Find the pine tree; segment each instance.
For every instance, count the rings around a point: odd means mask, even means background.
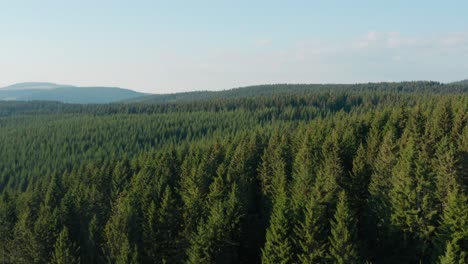
[[[464,192],[468,192],[468,138],[468,115],[467,117],[467,124],[464,128],[462,133],[458,141],[458,151],[459,155],[457,155],[458,160],[459,159],[458,163],[459,167],[459,177],[461,181],[460,187],[462,188]]]
[[[257,168],[261,158],[258,134],[253,137],[242,141],[236,148],[233,154],[228,167],[226,178],[227,183],[231,185],[235,183],[239,190],[239,194],[240,213],[242,216],[238,235],[240,243],[238,252],[239,258],[239,262],[246,263],[252,263],[259,262],[260,249],[265,235],[260,220],[261,205],[260,200],[261,194],[257,184]]]
[[[411,254],[419,261],[429,261],[430,255],[431,239],[435,230],[435,222],[437,213],[434,194],[435,190],[434,182],[434,178],[430,169],[427,153],[422,149],[415,151],[414,142],[410,136],[405,143],[406,145],[401,154],[392,176],[392,188],[389,194],[392,205],[392,211],[391,218],[393,226],[400,231],[403,236],[402,246],[408,250],[407,254]],[[410,253],[410,245],[414,248]]]
[[[370,259],[374,259],[378,262],[384,262],[390,259],[390,255],[394,254],[388,249],[397,247],[391,243],[395,241],[391,236],[391,205],[389,195],[392,186],[391,181],[392,175],[392,171],[397,162],[396,152],[396,148],[392,132],[388,132],[384,137],[377,156],[375,160],[368,189],[369,195],[366,209],[366,223],[364,227],[366,235],[364,237],[367,243],[366,247],[368,248]]]
[[[0,263],[8,263],[8,250],[7,245],[11,243],[14,238],[13,234],[15,223],[17,220],[15,199],[10,193],[9,191],[4,191],[0,197]]]
[[[378,122],[378,120],[374,120],[372,124],[368,134],[366,138],[367,149],[366,153],[367,159],[367,163],[370,164],[374,164],[374,162],[378,155],[381,143],[382,143],[382,135],[384,135],[381,130],[382,130]]]
[[[416,188],[416,182],[414,174],[414,167],[415,151],[413,148],[413,141],[407,143],[405,147],[400,154],[400,157],[392,175],[392,188],[389,193],[393,209],[392,212],[392,222],[398,225],[406,226],[408,224],[415,224],[416,221],[407,218],[416,216],[412,211],[414,207],[417,195],[414,191]],[[413,226],[408,226],[409,231],[413,231],[417,227]]]
[[[328,181],[336,183],[340,188],[345,188],[348,179],[345,179],[344,174],[343,163],[341,157],[341,151],[337,134],[334,130],[331,135],[326,138],[324,143],[322,147],[322,153],[323,157],[322,164],[320,171],[324,177],[329,178]]]
[[[242,216],[239,201],[239,191],[235,183],[231,187],[231,191],[227,193],[228,199],[218,199],[214,201],[210,207],[209,217],[205,220],[201,221],[196,232],[191,239],[190,246],[187,251],[188,258],[187,262],[192,264],[203,263],[237,263],[239,257],[237,253],[241,241],[239,241],[240,224]]]
[[[202,217],[205,210],[205,201],[206,197],[209,192],[209,187],[211,182],[216,175],[216,170],[221,163],[222,153],[220,146],[216,146],[207,151],[200,149],[191,149],[190,152],[182,164],[180,182],[180,188],[179,193],[184,205],[183,214],[184,231],[186,238],[196,231],[198,223]]]
[[[53,209],[59,205],[64,192],[62,184],[60,177],[55,174],[51,177],[51,178],[45,194],[44,202],[44,206]]]
[[[434,117],[433,117],[430,131],[431,135],[431,139],[435,142],[439,141],[441,139],[446,136],[449,136],[453,126],[453,114],[451,106],[449,101],[443,101],[437,105],[437,106],[434,110]]]
[[[350,175],[350,182],[348,183],[347,192],[350,196],[350,204],[352,208],[356,208],[357,218],[361,219],[364,209],[365,203],[368,197],[368,188],[370,180],[370,167],[366,161],[366,151],[363,145],[361,144],[358,149],[356,155],[353,160],[353,164],[352,171]]]
[[[131,172],[130,164],[128,159],[124,159],[123,161],[119,162],[118,162],[113,171],[112,176],[112,196],[116,198],[118,194],[124,190],[126,186],[132,175],[132,170]]]
[[[454,250],[453,252],[453,247],[451,242],[448,242],[446,248],[444,255],[439,257],[439,263],[442,264],[452,264],[457,263],[457,255],[456,257]]]
[[[310,195],[310,190],[315,180],[318,169],[320,165],[320,150],[317,145],[319,144],[313,140],[311,135],[307,134],[303,140],[294,161],[291,189],[291,201],[295,216],[295,218],[301,219],[302,217],[304,206],[307,202]]]
[[[39,247],[37,251],[38,255],[40,261],[44,261],[50,258],[53,250],[54,241],[58,235],[58,230],[60,230],[57,223],[58,217],[57,209],[52,211],[46,207],[42,207],[42,209],[40,210],[38,219],[34,222],[33,229],[34,234],[33,238]]]
[[[467,109],[466,105],[465,107],[459,107],[458,111],[454,114],[453,121],[452,132],[451,130],[450,138],[452,142],[457,142],[457,140],[463,135],[463,131],[464,127],[466,130],[466,125],[468,121]]]
[[[180,226],[180,222],[176,206],[176,202],[169,186],[167,186],[159,205],[158,205],[153,201],[150,205],[147,211],[143,230],[143,234],[145,243],[145,253],[151,262],[156,263],[170,263],[177,262],[177,256],[179,253],[177,250],[179,240],[178,233]]]
[[[87,263],[99,263],[100,258],[102,254],[100,247],[103,239],[101,234],[102,230],[99,226],[98,220],[96,215],[94,215],[88,225],[87,236],[85,246],[81,248],[82,253],[80,259]]]
[[[40,263],[41,259],[40,252],[41,246],[36,238],[34,234],[34,221],[32,215],[32,211],[28,209],[23,212],[20,211],[18,215],[18,219],[14,227],[13,234],[13,239],[8,243],[6,252],[8,253],[8,256],[11,263],[20,263],[24,264],[31,263]]]
[[[53,252],[54,243],[60,232],[60,220],[59,207],[63,192],[63,187],[60,179],[57,175],[53,175],[47,189],[44,200],[40,207],[36,221],[34,222],[33,229],[34,239],[37,244],[37,261],[43,262],[49,260]]]
[[[139,235],[139,228],[137,212],[138,208],[135,199],[131,194],[125,195],[121,194],[121,195],[115,204],[110,218],[106,224],[104,231],[106,242],[107,255],[108,255],[111,261],[115,261],[121,254],[124,246],[130,246],[130,243],[135,243],[133,239],[140,239]],[[132,248],[128,249],[129,253],[132,249]]]
[[[291,231],[289,215],[289,204],[285,193],[283,192],[278,194],[274,201],[273,208],[271,215],[270,222],[266,235],[266,241],[262,251],[262,263],[281,264],[291,263],[293,260],[291,235],[290,231]]]
[[[264,153],[262,157],[262,162],[259,173],[260,182],[263,195],[271,199],[276,196],[278,184],[273,181],[278,180],[284,180],[280,177],[273,176],[279,174],[284,174],[286,181],[289,177],[290,170],[288,165],[291,160],[289,157],[290,153],[289,139],[285,135],[281,136],[275,133],[270,139],[269,144]]]
[[[337,184],[338,180],[344,182],[343,177],[343,172],[336,132],[327,138],[322,148],[323,156],[316,174],[315,181],[311,184],[309,196],[306,201],[306,205],[304,209],[304,216],[289,222],[294,225],[293,242],[294,250],[298,252],[297,257],[300,261],[323,260],[328,241],[328,234],[330,230],[330,224],[327,219],[331,218],[335,209],[337,192],[341,189]]]
[[[325,260],[326,245],[327,245],[326,241],[323,239],[325,226],[324,228],[323,222],[325,222],[324,215],[324,206],[320,204],[313,198],[310,198],[305,207],[304,220],[299,222],[295,229],[296,245],[298,249],[298,260],[302,263],[319,263]]]
[[[422,149],[418,151],[415,163],[414,173],[417,185],[415,190],[413,190],[417,195],[415,211],[416,211],[418,216],[416,234],[421,243],[418,249],[420,253],[422,262],[432,261],[431,253],[434,251],[434,245],[433,240],[437,223],[438,214],[436,196],[435,176],[430,165],[430,159],[425,147],[422,143]]]
[[[348,204],[345,192],[344,191],[340,193],[334,217],[331,223],[331,235],[329,239],[330,240],[329,257],[333,263],[338,263],[342,264],[351,263],[358,263],[358,256],[356,244],[357,238],[356,239],[355,223],[348,207]]]
[[[459,182],[458,177],[458,167],[454,147],[450,145],[447,136],[440,141],[440,142],[436,151],[436,156],[433,162],[433,166],[436,177],[437,197],[441,203],[443,208],[447,202],[447,196],[449,192],[454,191],[457,187]]]
[[[456,258],[459,263],[468,263],[468,250],[467,252],[468,244],[468,199],[466,195],[460,192],[458,188],[448,193],[447,204],[444,209],[438,233],[438,240],[441,247],[447,245],[447,251],[449,251],[449,245],[450,247],[450,256]]]
[[[138,252],[136,246],[132,248],[127,237],[124,234],[123,241],[123,242],[119,251],[119,253],[115,261],[115,264],[138,264]]]
[[[420,144],[420,140],[424,138],[426,129],[426,118],[423,113],[420,105],[416,105],[414,109],[410,115],[408,119],[408,122],[402,136],[403,142],[407,142],[410,138],[418,145],[419,142]]]
[[[339,155],[339,148],[337,144],[337,137],[332,135],[324,144],[323,149],[323,156],[320,167],[319,167],[315,181],[311,188],[310,195],[311,198],[324,209],[324,218],[328,219],[332,217],[336,201],[336,196],[340,189],[338,181],[343,181],[343,169],[340,156]],[[327,227],[325,230],[329,230]]]
[[[68,230],[65,226],[59,235],[55,244],[55,250],[52,257],[51,262],[53,264],[69,264],[80,263],[79,258],[76,257],[77,248],[74,243],[70,241],[69,236]]]

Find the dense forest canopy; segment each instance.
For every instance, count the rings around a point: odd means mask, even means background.
[[[0,263],[464,263],[468,262],[468,87],[465,83],[407,82],[346,85],[268,85],[217,92],[204,92],[149,96],[121,103],[83,105],[41,101],[25,102],[0,102]]]

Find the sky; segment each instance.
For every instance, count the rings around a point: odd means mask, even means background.
[[[168,93],[197,90],[219,90],[251,85],[277,83],[350,83],[388,81],[429,80],[449,82],[468,78],[468,1],[375,0],[279,1],[248,0],[224,1],[187,0],[183,1],[105,0],[0,0],[0,87],[25,81],[43,81],[83,86],[115,86],[151,93]]]

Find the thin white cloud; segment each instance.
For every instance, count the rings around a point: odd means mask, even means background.
[[[398,32],[369,32],[368,34],[353,41],[352,42],[351,46],[355,48],[391,48],[395,49],[412,47],[439,48],[449,47],[456,48],[468,47],[468,32],[454,33],[411,36],[405,36]]]
[[[392,60],[396,62],[400,62],[402,59],[403,58],[399,55],[397,55],[393,57]]]
[[[6,78],[1,79],[0,86],[27,80],[46,80],[79,85],[115,85],[154,93],[196,90],[217,90],[253,84],[272,83],[306,83],[392,81],[427,79],[442,81],[451,81],[468,78],[468,32],[419,35],[410,35],[397,32],[371,32],[358,36],[338,39],[316,38],[306,39],[276,40],[261,38],[236,46],[224,46],[218,49],[172,48],[161,50],[147,46],[142,52],[133,52],[121,54],[118,50],[102,54],[94,58],[68,56],[64,63],[62,53],[53,53],[47,57],[40,52],[31,51],[23,56],[14,56],[10,54],[15,47],[10,45],[0,51],[0,71]]]
[[[448,47],[468,47],[468,32],[464,33],[458,33],[447,35],[441,40],[442,44],[443,44]]]
[[[272,39],[266,38],[261,38],[263,39],[259,39],[255,41],[255,45],[258,47],[264,47],[268,46],[272,44]]]

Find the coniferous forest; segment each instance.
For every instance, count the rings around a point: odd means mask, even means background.
[[[244,88],[221,92],[204,92],[145,98],[120,103],[83,105],[41,101],[23,102],[0,102],[0,263],[119,263],[451,263],[468,263],[468,84],[442,84],[434,82],[408,82],[347,85],[272,85]]]

